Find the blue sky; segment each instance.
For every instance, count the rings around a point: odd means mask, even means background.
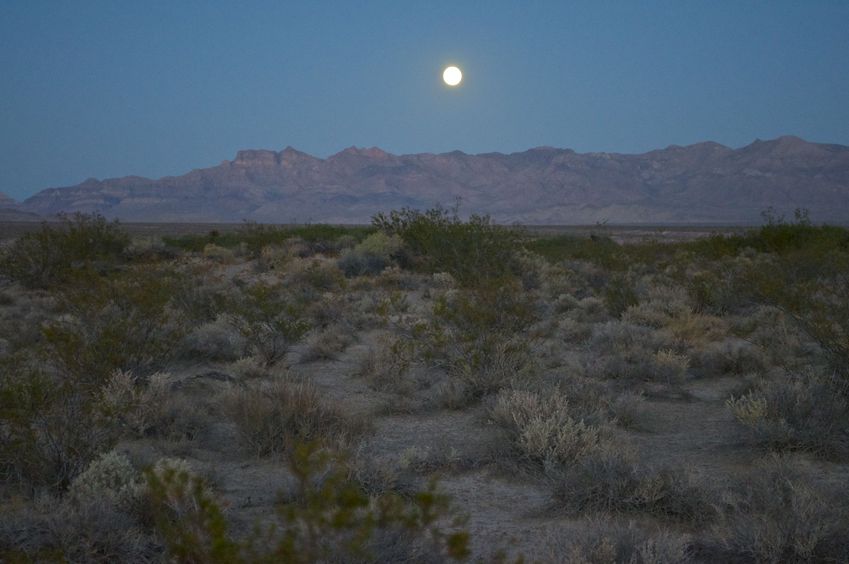
[[[519,151],[544,144],[583,151],[640,152],[670,145],[712,140],[735,147],[787,133],[814,141],[849,144],[849,1],[807,1],[531,2],[350,2],[82,1],[6,0],[0,4],[0,190],[20,199],[46,187],[74,184],[86,179],[136,174],[155,178],[213,165],[245,148],[283,149],[287,144],[323,158],[349,146],[379,146],[394,153]],[[465,81],[453,90],[441,84],[441,69],[452,62],[463,68]]]

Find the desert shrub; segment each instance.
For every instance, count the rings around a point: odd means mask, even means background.
[[[396,235],[391,236],[379,231],[370,235],[352,249],[343,253],[337,264],[346,277],[379,274],[392,263],[394,257],[399,253],[402,243],[401,239]]]
[[[413,327],[412,336],[423,358],[428,362],[447,371],[450,379],[445,395],[446,403],[452,407],[460,407],[479,400],[485,396],[496,392],[515,378],[528,378],[535,368],[529,351],[530,341],[523,334],[539,316],[533,298],[523,291],[517,281],[481,283],[477,288],[452,291],[435,299],[432,320]]]
[[[625,276],[618,275],[611,278],[604,290],[603,296],[609,312],[615,317],[620,317],[628,308],[639,304],[639,299],[633,286]]]
[[[615,398],[610,404],[610,412],[613,417],[616,424],[627,429],[639,429],[642,423],[647,416],[649,411],[642,393],[624,392]]]
[[[304,317],[304,306],[284,291],[280,285],[275,286],[263,283],[258,283],[243,290],[229,307],[231,314],[225,318],[243,337],[251,352],[263,361],[267,367],[280,361],[288,351],[290,346],[300,340],[310,328]]]
[[[109,223],[100,215],[77,214],[70,216],[62,216],[60,225],[43,224],[39,231],[22,235],[9,247],[0,253],[0,270],[12,279],[18,281],[28,287],[44,288],[57,286],[66,281],[74,269],[84,267],[111,268],[119,260],[122,253],[129,243],[129,237],[120,227],[117,221]]]
[[[592,262],[606,268],[619,268],[622,262],[621,253],[621,246],[607,236],[593,234],[588,237],[583,237],[572,235],[561,235],[549,237],[540,237],[532,239],[526,243],[526,248],[530,251],[540,255],[552,262],[562,262],[568,260],[579,260]]]
[[[210,282],[205,271],[199,269],[175,277],[172,293],[172,306],[182,312],[193,323],[202,323],[214,321],[222,312],[226,311],[232,300],[229,289],[220,283]]]
[[[108,503],[94,502],[81,503],[47,500],[37,503],[35,507],[24,507],[6,512],[0,520],[0,559],[4,562],[144,562],[157,561],[163,549],[154,537],[142,529],[131,515]]]
[[[728,400],[727,405],[739,422],[746,427],[753,442],[761,446],[780,451],[793,450],[805,450],[828,456],[849,452],[849,404],[844,396],[837,392],[835,382],[830,378],[809,371],[805,373],[782,374],[763,381],[751,392]]]
[[[115,451],[110,451],[91,462],[84,472],[76,477],[69,487],[68,496],[79,504],[103,503],[125,509],[132,509],[134,505],[138,504],[143,492],[141,476],[132,465],[127,457]]]
[[[145,379],[136,378],[131,372],[119,371],[114,372],[101,391],[98,407],[98,417],[112,428],[119,430],[124,436],[133,437],[159,436],[171,439],[191,439],[196,435],[206,422],[195,401],[187,399],[172,389],[170,374],[156,373]]]
[[[475,403],[515,383],[533,379],[537,367],[527,347],[527,343],[519,339],[506,339],[499,341],[488,341],[483,345],[487,348],[470,353],[468,349],[454,356],[449,364],[447,378],[443,383],[439,393],[439,400],[446,408],[459,409]]]
[[[72,378],[55,376],[14,358],[0,361],[0,480],[25,494],[32,494],[44,489],[61,491],[101,453],[111,448],[117,437],[113,429],[97,424],[98,407],[97,396],[98,389],[83,385]]]
[[[372,254],[362,253],[353,250],[342,254],[337,263],[339,269],[343,272],[346,277],[369,276],[377,275],[390,265],[389,260],[384,257]]]
[[[170,246],[187,251],[201,252],[206,245],[212,244],[228,249],[243,246],[252,258],[257,258],[264,247],[277,245],[281,246],[289,240],[295,238],[299,239],[306,243],[304,256],[320,253],[334,252],[341,246],[336,243],[341,238],[353,238],[360,241],[374,230],[362,227],[315,224],[299,226],[280,226],[245,222],[239,229],[223,233],[213,231],[203,235],[189,235],[177,237],[163,237],[163,241]]]
[[[619,448],[609,447],[594,452],[578,460],[557,478],[554,488],[554,497],[563,508],[570,512],[599,511],[618,513],[641,513],[663,518],[693,522],[702,522],[711,518],[711,508],[707,494],[693,482],[691,476],[682,471],[666,468],[653,468],[634,461],[631,455]]]
[[[775,562],[841,562],[849,558],[849,543],[845,534],[848,525],[845,501],[831,492],[813,486],[813,481],[802,473],[800,469],[779,457],[769,457],[735,486],[724,493],[718,506],[719,518],[699,556],[712,561]]]
[[[237,425],[241,438],[246,447],[258,457],[290,452],[294,443],[316,441],[339,445],[345,445],[362,435],[367,429],[366,421],[347,415],[337,406],[322,399],[317,389],[309,383],[282,379],[270,382],[264,381],[250,382],[242,386],[231,388],[224,397],[225,410]]]
[[[154,369],[163,365],[176,349],[184,330],[180,315],[169,307],[175,279],[169,272],[144,268],[130,271],[108,278],[92,275],[82,276],[72,284],[62,288],[60,306],[65,315],[47,324],[43,330],[48,361],[79,385],[100,386],[115,369],[127,370]]]
[[[666,335],[646,327],[619,321],[613,321],[595,326],[589,343],[591,351],[597,353],[587,358],[586,370],[588,374],[595,377],[617,380],[621,382],[646,381],[662,382],[671,385],[678,385],[685,379],[690,359],[673,348]]]
[[[515,390],[504,390],[498,396],[490,413],[492,420],[505,430],[509,442],[520,460],[538,469],[551,473],[572,465],[602,448],[610,441],[609,431],[603,426],[586,423],[569,404],[568,397],[560,393],[552,393],[544,397],[535,392]]]
[[[693,364],[700,376],[722,376],[731,374],[738,375],[763,372],[767,367],[765,356],[759,348],[748,341],[733,337],[729,337],[720,341],[709,343],[694,354]]]
[[[306,346],[300,357],[301,362],[307,362],[319,360],[332,360],[337,358],[347,347],[353,343],[356,339],[353,335],[353,328],[340,325],[335,325],[328,328],[315,334],[307,341]]]
[[[415,493],[408,501],[390,493],[370,499],[350,477],[342,458],[309,445],[300,445],[291,452],[289,468],[296,480],[296,491],[277,505],[274,521],[258,529],[253,536],[245,540],[237,540],[230,534],[220,504],[202,480],[188,472],[175,469],[147,473],[149,489],[156,517],[156,527],[165,541],[170,557],[180,561],[203,562],[271,562],[370,561],[385,555],[374,554],[376,549],[385,545],[387,536],[396,533],[407,537],[420,554],[433,553],[449,559],[462,560],[468,556],[468,533],[459,528],[461,522],[453,518],[449,499],[432,487]]]
[[[215,321],[207,322],[196,327],[186,335],[180,347],[181,355],[193,358],[202,358],[215,361],[231,361],[240,358],[247,345],[243,336],[235,329],[226,316],[220,316]]]
[[[380,213],[372,217],[372,225],[388,235],[397,235],[403,240],[405,248],[409,253],[408,265],[430,272],[448,272],[463,286],[475,285],[482,279],[502,278],[516,273],[516,252],[520,243],[519,235],[512,230],[493,224],[488,216],[473,215],[466,221],[461,220],[456,211],[438,207],[422,212],[408,208],[384,214]]]
[[[387,391],[402,395],[412,395],[415,385],[407,375],[415,359],[415,353],[413,343],[405,339],[387,337],[378,341],[377,345],[369,349],[368,353],[364,356],[357,372],[358,376],[366,380],[373,389],[380,391]]]
[[[567,562],[571,564],[608,564],[612,562],[634,564],[682,564],[691,561],[691,539],[686,535],[675,534],[665,531],[659,531],[653,534],[630,521],[627,525],[602,521],[594,519],[582,527],[576,539],[570,542],[563,539],[566,534],[560,534],[547,543],[546,561],[557,562]]]
[[[312,259],[292,260],[286,272],[286,279],[287,283],[301,290],[327,292],[344,288],[345,280],[335,261],[316,258]]]

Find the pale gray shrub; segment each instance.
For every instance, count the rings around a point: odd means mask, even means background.
[[[503,390],[497,397],[490,413],[492,420],[506,431],[507,438],[519,458],[540,469],[551,472],[569,466],[602,448],[610,442],[609,430],[602,426],[590,424],[577,417],[566,396],[556,391],[545,395],[536,392],[517,390]]]
[[[135,469],[126,456],[113,450],[103,454],[89,465],[87,469],[74,479],[69,488],[68,496],[78,503],[107,503],[123,509],[130,509],[137,503],[143,493],[141,476]]]

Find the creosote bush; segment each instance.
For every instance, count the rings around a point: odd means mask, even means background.
[[[117,438],[117,430],[98,424],[99,406],[99,388],[89,386],[72,378],[49,374],[23,361],[14,359],[0,359],[0,481],[29,496],[43,490],[61,492],[101,453],[109,450]]]
[[[247,344],[251,352],[255,355],[267,366],[271,366],[283,359],[291,345],[299,341],[309,331],[309,324],[305,318],[304,305],[285,291],[281,285],[271,285],[260,282],[245,288],[237,298],[228,305],[230,314],[225,318],[240,334]]]
[[[89,215],[77,213],[71,216],[61,216],[61,222],[57,224],[43,223],[39,231],[22,235],[7,249],[0,251],[0,272],[30,288],[46,288],[59,286],[67,281],[74,270],[82,267],[111,269],[118,262],[130,241],[129,237],[120,227],[117,221],[108,223],[105,218],[97,214]]]
[[[393,211],[388,214],[379,213],[372,218],[372,226],[389,235],[398,235],[403,241],[407,256],[401,258],[402,265],[421,269],[430,272],[449,272],[461,285],[468,286],[476,285],[481,279],[503,278],[518,273],[516,253],[520,245],[519,235],[511,229],[495,225],[488,216],[471,215],[467,222],[461,219],[456,208],[451,210],[437,207],[423,212],[409,208]]]
[[[66,377],[72,379],[79,385],[98,387],[116,370],[154,369],[160,367],[175,350],[184,332],[183,321],[179,313],[170,307],[171,297],[177,278],[169,272],[155,269],[139,268],[105,278],[93,273],[80,273],[76,280],[61,289],[60,308],[64,315],[46,324],[43,328],[47,361],[54,366]]]

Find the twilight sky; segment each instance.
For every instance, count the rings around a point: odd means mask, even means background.
[[[483,2],[436,1],[336,2],[244,1],[3,0],[0,4],[0,190],[20,200],[45,187],[75,184],[89,177],[174,175],[219,163],[245,148],[281,149],[288,145],[323,158],[348,146],[379,146],[393,153],[520,151],[543,144],[581,151],[640,152],[670,145],[712,140],[734,147],[789,133],[813,141],[849,144],[849,1],[766,1],[738,0]],[[443,67],[454,63],[464,71],[463,85],[451,90],[440,81]]]

